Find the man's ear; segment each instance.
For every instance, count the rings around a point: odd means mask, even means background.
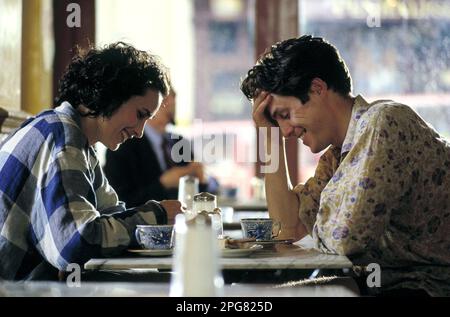
[[[315,94],[320,95],[325,92],[328,88],[328,86],[326,82],[325,82],[321,79],[317,77],[313,79],[311,83],[310,92],[311,93]]]

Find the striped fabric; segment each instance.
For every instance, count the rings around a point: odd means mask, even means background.
[[[69,263],[83,264],[92,257],[106,256],[118,253],[134,242],[134,230],[137,224],[167,223],[166,213],[159,203],[151,201],[144,206],[126,210],[124,204],[118,200],[117,194],[109,184],[103,173],[93,147],[89,147],[87,140],[80,128],[80,116],[70,104],[66,102],[56,109],[46,111],[28,120],[0,144],[0,279],[38,279],[55,278],[58,270],[65,270]]]

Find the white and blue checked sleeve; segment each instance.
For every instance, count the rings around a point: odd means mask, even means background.
[[[40,182],[42,203],[34,210],[35,214],[32,220],[33,234],[38,251],[54,266],[64,270],[69,263],[83,263],[93,257],[108,255],[120,252],[127,247],[134,241],[134,231],[137,224],[158,223],[163,223],[167,221],[166,214],[163,208],[156,202],[146,205],[146,212],[141,209],[125,210],[118,203],[118,199],[114,190],[110,187],[99,166],[90,167],[89,152],[73,147],[67,146],[64,150],[60,151]],[[101,213],[98,208],[110,211]],[[114,212],[118,209],[122,212]]]

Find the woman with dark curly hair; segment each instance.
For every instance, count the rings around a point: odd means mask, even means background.
[[[102,49],[91,49],[84,53],[80,52],[71,62],[61,80],[55,109],[45,111],[23,123],[21,127],[12,133],[0,146],[0,279],[57,279],[57,271],[65,271],[70,263],[84,264],[90,258],[117,253],[135,243],[134,230],[138,224],[164,224],[172,221],[181,206],[177,201],[148,202],[142,206],[128,209],[119,201],[116,193],[105,178],[93,147],[99,141],[112,150],[116,150],[123,142],[134,137],[142,137],[146,120],[153,117],[159,108],[163,97],[168,94],[168,76],[165,68],[156,57],[124,43],[114,43]]]

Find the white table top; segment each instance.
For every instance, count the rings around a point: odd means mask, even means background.
[[[219,262],[222,268],[228,270],[248,270],[271,269],[336,269],[351,268],[353,263],[345,256],[325,254],[313,249],[306,248],[297,244],[292,245],[278,245],[275,250],[265,250],[257,251],[246,257],[236,258],[221,258]],[[129,256],[125,255],[124,257],[112,258],[98,258],[89,260],[84,267],[87,270],[116,270],[139,269],[155,269],[170,270],[172,267],[173,257],[159,257]]]
[[[171,283],[156,283],[102,282],[98,283],[92,282],[81,282],[79,287],[68,287],[66,283],[58,282],[6,282],[0,282],[0,297],[22,297],[26,296],[39,297],[94,297],[98,296],[105,297],[168,297]],[[286,285],[264,284],[239,284],[225,285],[223,289],[223,296],[228,297],[274,297],[333,296],[351,297],[360,295],[355,283],[348,278],[344,283],[337,283],[330,285],[314,285],[306,287]]]

